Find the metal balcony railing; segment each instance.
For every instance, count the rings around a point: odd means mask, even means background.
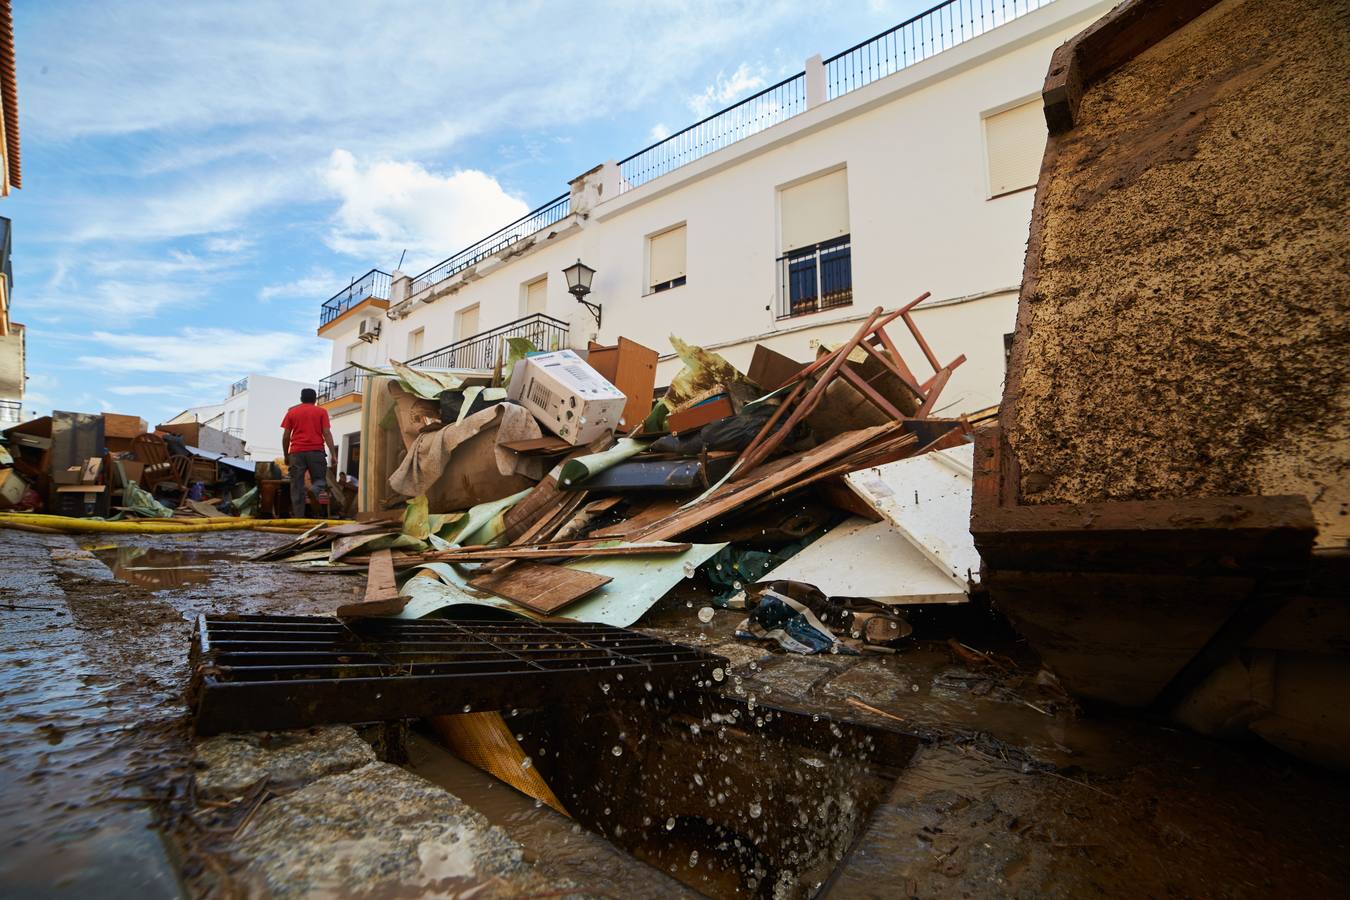
[[[327,402],[352,393],[358,393],[364,390],[364,382],[368,373],[354,365],[350,365],[326,377],[319,382],[318,395],[318,402]]]
[[[418,275],[412,280],[411,293],[416,294],[422,290],[440,282],[517,242],[565,218],[570,212],[570,193],[557,197],[476,243],[446,259]]]
[[[833,99],[1049,4],[1054,0],[948,0],[826,60],[827,99]],[[620,161],[620,194],[806,111],[805,73],[799,73],[740,101]]]
[[[805,73],[799,73],[760,91],[669,136],[620,161],[620,193],[633,188],[799,114],[806,109]]]
[[[0,400],[0,427],[8,427],[23,423],[22,404],[22,400]]]
[[[1053,0],[947,0],[880,34],[825,60],[828,99],[833,99],[944,51],[1053,2]]]
[[[780,293],[777,319],[794,317],[850,305],[852,301],[851,246],[849,235],[797,250],[779,258]]]
[[[390,274],[377,269],[373,269],[358,278],[352,280],[349,286],[336,294],[322,305],[320,326],[321,328],[337,318],[349,309],[370,298],[388,300],[390,295],[391,279]]]
[[[536,313],[483,333],[469,337],[409,360],[408,365],[417,367],[484,370],[494,369],[499,355],[504,359],[506,338],[522,337],[529,339],[541,350],[564,349],[568,344],[570,329],[567,323],[541,313]]]
[[[249,379],[246,377],[232,384],[229,391],[229,396],[233,397],[248,390],[248,385]]]

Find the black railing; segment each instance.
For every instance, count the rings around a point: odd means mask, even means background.
[[[415,277],[411,285],[411,293],[415,294],[498,252],[506,247],[563,219],[570,213],[570,192],[552,200],[469,247],[457,253]]]
[[[799,73],[760,91],[669,136],[620,161],[620,193],[624,192],[797,115],[806,109],[805,73]]]
[[[319,402],[327,402],[346,395],[363,391],[365,379],[368,373],[363,369],[350,365],[322,379],[319,384],[318,395]]]
[[[407,364],[416,367],[479,370],[490,370],[495,368],[499,355],[505,353],[505,343],[507,338],[522,337],[531,340],[538,349],[547,351],[567,348],[570,331],[568,323],[537,312],[487,332],[472,336],[409,360]]]
[[[249,379],[246,377],[232,384],[229,391],[229,396],[232,397],[244,392],[248,390]]]
[[[0,423],[6,426],[18,424],[22,423],[23,419],[22,410],[22,401],[18,400],[0,400]]]
[[[373,269],[358,278],[352,280],[349,286],[336,294],[322,305],[320,327],[326,325],[353,307],[370,298],[388,300],[390,295],[391,279],[390,274],[377,269]]]
[[[836,239],[793,251],[779,258],[780,290],[778,318],[795,317],[852,304],[851,244],[849,235]]]
[[[907,67],[1049,4],[1054,0],[949,0],[915,16],[880,34],[825,60],[828,99],[835,98]]]

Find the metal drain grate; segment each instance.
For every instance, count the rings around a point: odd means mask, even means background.
[[[727,663],[722,657],[624,629],[603,625],[568,622],[364,619],[347,622],[327,617],[253,616],[222,618],[200,616],[192,653],[193,672],[190,693],[198,734],[295,728],[319,724],[365,722],[549,704],[601,702],[606,696],[641,695],[648,691],[691,690]]]

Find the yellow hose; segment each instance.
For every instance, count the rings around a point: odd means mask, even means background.
[[[115,521],[75,518],[44,514],[4,513],[0,515],[0,527],[10,527],[20,530],[30,530],[36,527],[63,533],[109,533],[172,534],[279,528],[308,529],[316,526],[342,524],[342,520],[298,519],[207,518],[199,519],[146,519]]]

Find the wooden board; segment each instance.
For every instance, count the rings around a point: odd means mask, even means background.
[[[370,561],[365,598],[365,602],[377,602],[398,598],[399,592],[395,578],[391,549],[384,549],[373,554]]]
[[[488,592],[540,613],[550,614],[578,600],[611,581],[610,577],[579,570],[532,562],[520,562],[510,568],[477,577],[468,582],[471,587]]]
[[[624,394],[626,401],[620,430],[626,432],[638,426],[651,411],[653,403],[656,367],[659,357],[657,351],[622,336],[613,347],[604,347],[592,342],[589,346],[587,363]]]
[[[684,553],[693,548],[691,543],[653,542],[607,546],[511,546],[496,548],[470,548],[429,552],[422,555],[422,559],[449,562],[471,562],[501,559],[529,560],[538,559],[604,557],[614,557]]]
[[[551,435],[538,438],[506,442],[500,444],[503,448],[525,455],[540,455],[545,456],[565,453],[574,450],[573,444]]]

